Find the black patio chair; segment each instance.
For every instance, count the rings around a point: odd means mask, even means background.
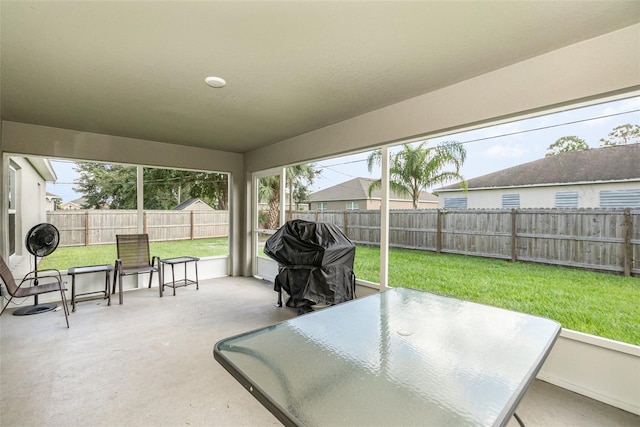
[[[28,273],[22,280],[20,284],[16,284],[15,280],[8,266],[2,257],[0,257],[0,276],[10,297],[0,312],[1,316],[13,298],[24,298],[52,292],[60,292],[63,309],[67,326],[69,329],[68,315],[69,313],[65,293],[66,289],[59,270],[39,270],[40,276],[34,276],[32,272]],[[44,281],[49,283],[38,283]]]

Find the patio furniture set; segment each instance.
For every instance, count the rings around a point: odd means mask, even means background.
[[[130,235],[117,235],[117,258],[114,265],[108,264],[81,266],[75,266],[68,269],[68,274],[71,278],[71,299],[72,311],[75,312],[77,302],[100,299],[104,299],[108,301],[107,305],[111,305],[111,294],[116,293],[116,281],[118,285],[119,304],[123,304],[123,290],[122,277],[128,275],[136,275],[142,273],[149,273],[149,287],[150,289],[154,271],[159,274],[159,297],[163,296],[165,286],[173,288],[173,295],[176,296],[176,288],[196,284],[196,291],[199,287],[197,264],[199,257],[185,256],[162,259],[156,256],[150,257],[148,234],[132,234]],[[17,285],[4,259],[0,258],[0,275],[7,291],[11,296],[0,312],[0,316],[14,297],[27,297],[52,292],[60,292],[66,320],[68,328],[68,311],[65,293],[65,285],[58,270],[42,270],[40,275],[35,277],[30,273]],[[81,293],[76,293],[76,275],[105,273],[104,288]],[[176,265],[184,265],[184,271],[183,278],[176,279],[175,269]],[[164,270],[167,265],[171,267],[171,281],[164,282]],[[193,262],[195,277],[190,279],[187,273],[187,266]],[[112,271],[114,273],[112,290],[110,288]],[[38,279],[48,283],[42,284],[38,283]],[[21,286],[30,283],[35,286]]]

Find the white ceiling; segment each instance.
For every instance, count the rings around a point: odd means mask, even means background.
[[[470,2],[142,2],[19,2],[1,1],[1,116],[5,120],[223,150],[242,153],[322,127],[569,45],[640,22],[640,1]],[[228,83],[224,89],[210,89],[203,80],[212,75],[223,77]]]

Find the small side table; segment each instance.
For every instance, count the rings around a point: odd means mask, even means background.
[[[171,266],[172,280],[169,282],[164,282],[159,285],[159,294],[161,298],[163,295],[163,290],[164,286],[169,286],[173,288],[173,295],[176,296],[176,288],[195,284],[197,290],[199,289],[197,265],[199,259],[198,257],[185,256],[173,258],[160,259],[159,264],[161,271],[161,277],[164,278],[164,265],[167,264]],[[175,272],[174,267],[178,264],[184,264],[184,278],[176,280],[175,277]],[[195,268],[195,280],[188,279],[187,272],[187,264],[193,261]]]
[[[111,294],[109,288],[111,271],[114,271],[114,266],[110,264],[103,265],[98,265],[75,267],[68,268],[68,273],[72,278],[72,296],[71,300],[72,306],[72,311],[75,312],[76,308],[76,298],[80,296],[100,294],[92,297],[83,299],[82,301],[97,299],[107,299],[109,307],[111,303]],[[99,273],[101,272],[105,272],[105,289],[100,291],[94,291],[76,294],[76,275],[95,273]]]

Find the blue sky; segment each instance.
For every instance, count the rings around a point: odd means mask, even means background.
[[[600,138],[605,138],[614,127],[625,124],[640,124],[640,96],[572,110],[450,135],[430,140],[433,144],[447,140],[454,140],[464,143],[467,153],[467,160],[462,170],[462,175],[468,179],[539,159],[544,157],[548,146],[561,137],[574,135],[583,139],[593,148],[600,147]],[[379,177],[380,171],[378,167],[369,173],[366,166],[367,152],[316,162],[323,172],[311,187],[312,191],[323,189],[357,177]],[[81,196],[72,190],[77,174],[73,169],[73,163],[65,161],[51,161],[59,179],[55,184],[47,182],[47,191],[61,196],[64,202],[71,201]]]

